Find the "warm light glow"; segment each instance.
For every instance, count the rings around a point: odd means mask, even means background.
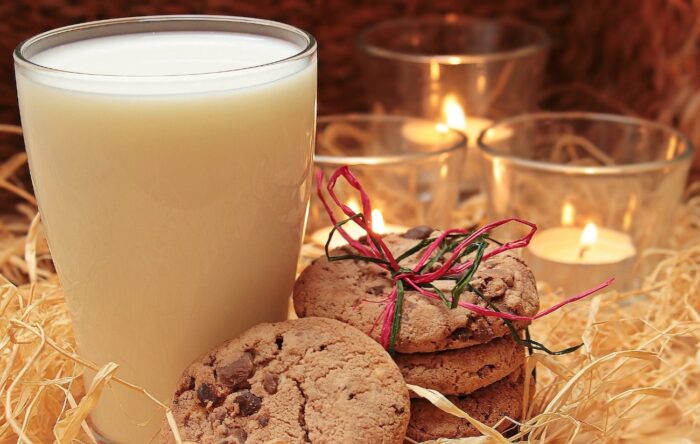
[[[386,225],[382,213],[379,209],[372,209],[371,215],[372,225],[372,230],[376,233],[381,234],[385,234],[386,230]],[[360,206],[358,202],[355,198],[350,198],[345,204],[356,213],[360,213],[361,211]],[[346,230],[349,227],[345,226]]]
[[[582,232],[580,240],[580,244],[585,247],[589,247],[593,245],[597,241],[598,237],[598,230],[595,224],[590,221],[585,227]]]
[[[569,226],[573,224],[575,216],[575,209],[571,203],[566,202],[562,209],[561,224],[564,226]]]
[[[358,213],[361,211],[360,208],[359,204],[355,198],[351,198],[347,201],[346,205],[356,213]]]
[[[464,130],[466,127],[466,116],[456,96],[448,94],[443,101],[442,112],[443,118],[448,127],[460,130]]]
[[[431,80],[435,81],[436,82],[440,80],[440,66],[438,62],[432,61],[429,68],[430,76]]]
[[[675,137],[673,139],[669,141],[666,151],[666,160],[671,160],[675,158],[677,154],[678,150],[678,141]]]
[[[476,81],[476,85],[477,91],[483,94],[486,90],[487,82],[487,78],[485,73],[479,73],[479,74]]]
[[[445,164],[441,166],[439,174],[440,178],[444,180],[445,179],[447,178],[448,172],[448,168],[447,164]]]
[[[373,209],[371,214],[372,218],[372,229],[375,233],[380,234],[384,234],[386,229],[384,219],[381,211],[377,209]]]
[[[449,126],[443,123],[438,123],[436,126],[436,131],[442,134],[444,134],[448,133],[450,129]]]
[[[494,158],[492,163],[492,167],[494,180],[497,185],[502,186],[504,182],[505,168],[506,168],[502,160],[498,158]]]
[[[633,215],[636,209],[637,203],[637,199],[636,195],[632,195],[629,201],[628,208],[623,217],[623,227],[624,231],[629,231],[633,220]]]

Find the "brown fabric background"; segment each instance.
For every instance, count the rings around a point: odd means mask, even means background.
[[[0,123],[18,123],[18,117],[13,72],[12,51],[19,42],[28,37],[51,28],[92,20],[139,15],[197,13],[254,16],[284,21],[310,31],[319,40],[319,114],[363,110],[364,100],[356,54],[355,41],[358,31],[368,25],[389,17],[442,13],[456,13],[483,16],[512,16],[544,27],[554,41],[541,102],[543,108],[609,111],[648,117],[678,126],[700,144],[700,19],[700,0],[558,0],[373,0],[78,0],[5,0],[0,7]]]

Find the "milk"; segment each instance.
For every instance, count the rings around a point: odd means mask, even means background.
[[[284,320],[298,256],[309,195],[315,116],[316,66],[315,57],[240,72],[216,73],[268,63],[296,55],[305,48],[277,38],[218,32],[165,32],[103,37],[58,46],[30,57],[35,64],[89,75],[17,68],[17,84],[32,176],[52,253],[66,294],[81,355],[101,365],[114,360],[120,367],[117,376],[143,387],[165,403],[172,394],[178,378],[190,362],[218,344],[259,322]],[[113,383],[90,420],[103,435],[117,442],[147,442],[160,428],[163,411],[133,393]]]

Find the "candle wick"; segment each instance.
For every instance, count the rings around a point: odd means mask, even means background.
[[[582,260],[585,254],[589,249],[590,247],[586,245],[584,246],[583,246],[579,249],[578,258]]]

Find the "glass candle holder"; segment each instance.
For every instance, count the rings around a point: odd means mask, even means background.
[[[322,169],[327,179],[339,167],[347,165],[362,184],[371,199],[373,207],[373,228],[377,233],[400,232],[415,225],[428,225],[438,228],[449,227],[457,196],[460,172],[467,139],[462,133],[427,120],[396,116],[350,114],[318,118],[315,157],[316,168]],[[331,230],[329,218],[316,194],[312,193],[310,212],[307,228],[307,241],[324,246]],[[358,192],[339,179],[335,189],[341,201],[359,212]],[[344,226],[355,238],[364,235],[351,223]],[[340,235],[333,237],[333,247],[345,243]],[[345,215],[337,213],[338,220],[347,219]]]
[[[381,22],[361,32],[358,43],[361,55],[369,106],[372,112],[417,116],[437,120],[466,133],[470,142],[475,143],[479,133],[495,120],[534,110],[547,58],[549,39],[544,31],[534,26],[509,19],[487,19],[463,16],[448,15],[395,19]],[[479,164],[475,149],[467,154],[461,188],[467,195],[479,187]]]
[[[616,277],[615,289],[625,290],[640,284],[646,270],[653,265],[650,258],[643,262],[641,253],[651,247],[665,246],[686,181],[694,150],[688,138],[674,129],[650,121],[613,115],[574,112],[529,114],[503,120],[484,131],[478,141],[484,174],[483,178],[491,217],[500,218],[516,216],[537,223],[540,229],[523,253],[537,278],[568,292],[581,291],[611,277]]]

